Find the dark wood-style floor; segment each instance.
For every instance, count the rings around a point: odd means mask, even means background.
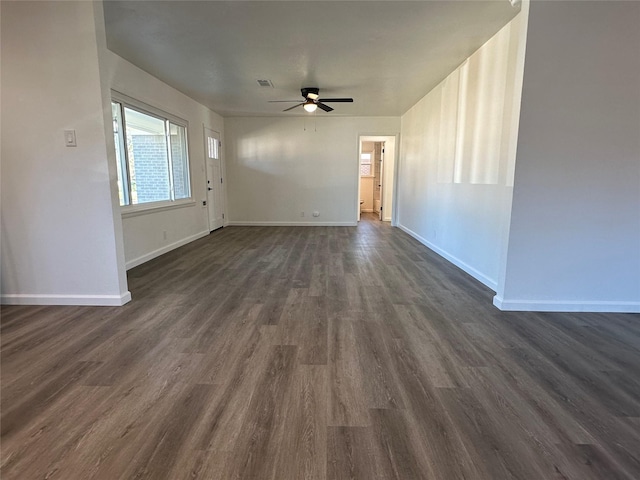
[[[370,219],[355,227],[229,227],[129,271],[133,302],[123,307],[2,307],[2,479],[11,479],[318,479],[478,479],[640,479],[640,317],[636,315],[503,313],[491,306],[492,292],[397,229]]]

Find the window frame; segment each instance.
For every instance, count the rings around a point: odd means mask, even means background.
[[[189,197],[178,199],[172,199],[124,205],[120,205],[120,210],[123,217],[135,216],[152,211],[159,211],[191,206],[196,204],[193,194],[190,151],[189,146],[189,125],[188,121],[112,89],[110,102],[118,103],[121,107],[121,122],[118,126],[122,129],[122,137],[126,139],[126,119],[124,115],[124,109],[129,108],[144,114],[164,121],[183,128],[185,133],[185,146],[187,162]],[[122,153],[125,157],[124,161],[126,173],[126,184],[122,187],[127,189],[126,197],[131,198],[131,183],[127,147]],[[173,168],[170,143],[168,142],[170,194],[172,198],[175,194],[175,190],[172,176]],[[121,149],[121,145],[116,144],[114,149]]]
[[[364,151],[360,153],[360,158],[359,169],[361,172],[361,166],[364,165],[370,165],[370,174],[368,175],[364,175],[360,174],[360,178],[374,178],[375,176],[375,165],[373,160],[374,154],[374,152],[364,152]],[[363,163],[362,158],[363,155],[370,155],[369,162],[367,163]]]

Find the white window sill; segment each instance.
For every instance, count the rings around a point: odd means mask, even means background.
[[[121,214],[122,218],[126,218],[169,210],[180,208],[188,207],[196,205],[196,201],[192,198],[188,198],[172,202],[157,202],[121,207]]]

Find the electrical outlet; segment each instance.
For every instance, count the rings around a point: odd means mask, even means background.
[[[314,211],[313,213],[313,217],[318,217],[320,216],[320,212],[318,211]]]

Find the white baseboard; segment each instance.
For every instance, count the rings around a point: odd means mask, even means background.
[[[60,295],[38,294],[4,294],[0,296],[1,303],[5,305],[68,305],[91,306],[121,306],[131,301],[131,293],[128,291],[120,295]]]
[[[178,241],[155,250],[139,257],[126,262],[126,269],[128,270],[144,263],[163,254],[187,244],[200,238],[207,236],[210,232],[207,230],[182,239]]]
[[[234,226],[357,226],[357,222],[291,222],[269,221],[230,221],[227,225]]]
[[[400,224],[396,226],[417,240],[424,245],[473,277],[488,287],[495,292],[497,289],[497,281],[488,277],[481,272],[475,269],[461,260],[438,247],[408,228]]]
[[[375,211],[372,209],[363,209],[362,208],[361,213],[372,213]]]
[[[507,300],[496,295],[493,300],[493,304],[499,309],[505,311],[528,311],[551,312],[587,312],[610,313],[640,313],[640,302],[580,301],[555,301],[523,300]]]

